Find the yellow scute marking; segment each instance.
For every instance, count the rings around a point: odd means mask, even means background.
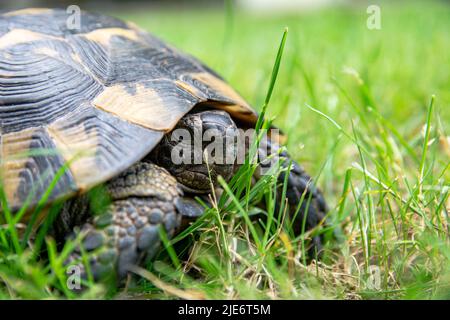
[[[121,85],[115,85],[110,87],[106,87],[102,93],[94,99],[93,104],[98,108],[113,114],[123,119],[150,129],[165,131],[172,129],[181,115],[168,106],[160,95],[156,91],[141,84],[137,84],[132,95]]]
[[[205,84],[211,88],[215,90],[222,95],[234,101],[236,103],[246,108],[244,109],[250,109],[253,113],[253,111],[249,106],[245,100],[232,88],[226,83],[222,80],[209,73],[205,72],[197,73],[190,74],[191,77]]]
[[[178,87],[189,93],[194,96],[201,99],[205,99],[205,95],[198,89],[187,83],[179,80],[176,80],[175,83]]]
[[[14,11],[9,12],[3,15],[8,16],[29,15],[37,15],[51,13],[52,11],[51,9],[41,8],[29,8],[25,9],[22,9]]]
[[[216,107],[216,108],[224,110],[230,113],[234,117],[246,121],[250,123],[254,123],[257,121],[258,115],[249,105],[232,87],[222,80],[211,74],[204,72],[197,73],[189,74],[192,78],[203,83],[224,97],[229,99],[235,103],[231,104],[225,104],[219,101],[216,104],[213,100],[210,104]]]
[[[15,29],[3,35],[0,39],[0,49],[2,49],[16,45],[22,43],[26,43],[28,42],[48,39],[52,39],[63,40],[58,38],[43,34],[24,29]]]
[[[21,173],[25,173],[27,169],[26,165],[29,159],[28,155],[31,138],[35,130],[33,127],[19,132],[5,134],[1,136],[1,146],[0,153],[2,156],[0,163],[0,178],[3,182],[4,190],[10,206],[15,206],[20,205],[18,194],[17,194],[19,186],[23,178],[20,177]]]
[[[137,32],[148,32],[146,31],[133,22],[129,21],[127,21],[126,24],[130,29],[132,29]]]
[[[111,37],[116,36],[121,36],[128,39],[135,41],[140,41],[138,35],[134,30],[130,30],[119,28],[104,28],[102,29],[98,29],[82,35],[86,38],[92,41],[98,42],[104,46],[108,46],[110,41]]]
[[[52,57],[54,58],[59,56],[59,53],[55,50],[51,48],[45,47],[40,47],[33,50],[36,54],[44,55],[47,56]]]
[[[55,143],[56,147],[68,164],[71,172],[79,188],[82,189],[96,180],[96,174],[95,172],[97,168],[96,161],[96,157],[95,153],[99,144],[99,138],[95,130],[87,131],[82,124],[72,127],[65,127],[65,119],[64,117],[51,124],[46,128],[48,134]]]

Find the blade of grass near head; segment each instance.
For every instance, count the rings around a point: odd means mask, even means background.
[[[268,90],[266,96],[262,109],[255,128],[258,133],[261,128],[263,122],[265,119],[265,114],[272,95],[280,67],[288,32],[288,28],[285,28],[279,47],[273,68],[271,77]]]
[[[424,179],[425,164],[427,157],[428,147],[430,138],[431,122],[432,113],[435,99],[435,98],[434,94],[431,98],[430,104],[428,109],[426,122],[425,133],[423,144],[422,155],[420,163],[420,176],[419,178],[420,194],[422,194],[422,191]]]
[[[261,244],[261,240],[260,240],[255,228],[249,217],[248,213],[241,205],[239,201],[234,194],[233,194],[228,185],[222,177],[219,177],[218,181],[224,190],[230,197],[233,202],[241,215],[243,216],[246,223],[248,227],[257,246],[258,250],[262,250]]]

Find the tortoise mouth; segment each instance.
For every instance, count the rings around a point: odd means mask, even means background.
[[[212,191],[211,189],[218,185],[218,177],[221,176],[226,182],[230,179],[233,171],[234,165],[208,164],[198,165],[190,166],[177,172],[171,172],[176,178],[183,190],[190,193],[201,194],[208,193]]]
[[[211,187],[210,180],[207,169],[205,165],[196,165],[194,166],[189,166],[189,168],[184,168],[177,173],[173,173],[177,179],[183,190],[192,193],[206,193],[210,192]],[[215,180],[213,177],[210,178]]]

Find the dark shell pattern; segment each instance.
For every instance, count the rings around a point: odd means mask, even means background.
[[[235,118],[252,123],[256,121],[257,115],[240,96],[215,73],[195,59],[171,47],[155,37],[131,24],[103,15],[81,12],[81,28],[73,31],[67,27],[68,14],[64,10],[42,9],[27,9],[0,14],[0,179],[10,208],[17,211],[26,201],[31,206],[36,205],[46,192],[51,189],[49,200],[70,196],[88,189],[113,177],[144,157],[177,122],[198,103],[208,102],[229,112]]]

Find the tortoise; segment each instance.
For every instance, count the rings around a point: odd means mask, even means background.
[[[104,15],[82,11],[80,28],[74,30],[67,25],[68,13],[59,9],[26,9],[0,14],[0,170],[3,187],[10,211],[16,212],[25,204],[31,213],[44,197],[48,203],[64,202],[53,228],[54,235],[71,236],[76,229],[84,232],[83,247],[91,255],[90,266],[96,279],[108,271],[122,278],[128,274],[130,267],[153,257],[160,245],[159,227],[163,226],[170,237],[182,229],[185,223],[201,215],[204,210],[193,197],[211,192],[211,183],[216,187],[218,175],[228,182],[239,167],[238,163],[208,162],[202,155],[199,163],[174,163],[171,157],[176,145],[171,135],[179,128],[189,131],[213,129],[226,138],[242,129],[255,128],[259,115],[222,77],[198,60],[172,47],[131,23]],[[284,150],[280,154],[284,167],[289,161],[291,170],[284,170],[278,179],[287,182],[286,198],[291,216],[301,202],[300,213],[294,222],[294,230],[299,233],[304,216],[307,229],[315,227],[323,220],[327,210],[327,204],[320,190],[314,186],[309,175]],[[104,185],[111,201],[103,213],[95,216],[87,192],[98,185]],[[272,136],[265,144],[279,151],[279,145]],[[312,242],[316,250],[321,248],[322,239],[315,235]],[[31,223],[28,213],[24,218],[25,223]],[[47,211],[42,209],[43,215],[38,220],[43,220]],[[77,259],[80,249],[72,255]]]

